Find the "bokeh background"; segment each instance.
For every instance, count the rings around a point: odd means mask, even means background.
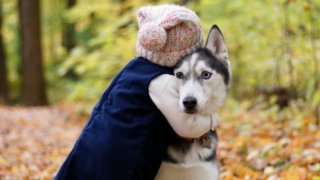
[[[49,105],[61,102],[83,102],[94,104],[113,78],[126,63],[136,56],[135,47],[138,27],[136,20],[136,13],[138,8],[144,5],[174,3],[187,6],[195,11],[201,17],[205,38],[212,24],[217,24],[223,32],[227,44],[232,67],[233,77],[229,97],[240,101],[257,98],[257,93],[276,95],[288,100],[293,99],[301,99],[309,104],[314,108],[319,105],[320,97],[319,85],[320,79],[320,2],[316,0],[263,0],[259,1],[239,0],[177,0],[173,1],[163,0],[137,0],[133,1],[121,0],[43,0],[26,2],[26,4],[38,3],[39,9],[41,34],[39,34],[41,43],[43,75],[39,73],[38,77],[44,76],[45,82],[45,92]],[[19,9],[18,1],[8,0],[1,0],[1,31],[2,39],[1,43],[4,49],[4,57],[0,60],[5,62],[6,71],[1,71],[1,77],[6,76],[7,91],[5,95],[7,104],[20,104],[22,97],[23,66],[31,67],[38,62],[29,57],[28,63],[22,64],[22,48],[33,46],[33,44],[21,45]],[[4,95],[1,91],[2,103],[4,100]],[[27,23],[26,28],[35,24]],[[31,42],[37,41],[35,36]],[[26,15],[20,18],[28,18]]]
[[[4,127],[11,128],[17,124],[8,125],[9,119],[4,114],[11,112],[10,108],[36,106],[59,107],[73,113],[88,116],[93,107],[116,74],[133,58],[138,55],[135,51],[138,27],[136,20],[136,13],[140,6],[173,3],[185,6],[195,11],[201,19],[205,38],[213,24],[217,24],[223,33],[227,46],[232,69],[232,81],[227,100],[221,112],[221,139],[219,155],[225,172],[231,172],[232,175],[221,175],[226,179],[252,177],[265,179],[269,178],[286,177],[292,178],[290,174],[299,179],[320,179],[320,159],[319,154],[320,144],[319,140],[320,98],[320,0],[314,0],[0,0],[0,103],[3,109],[0,121],[4,125],[1,132],[4,136],[11,133]],[[13,171],[11,167],[17,163],[4,153],[6,151],[0,151],[0,180],[6,172]],[[74,136],[50,173],[39,177],[51,177],[65,158],[77,136]],[[311,146],[313,150],[312,159],[297,165],[292,161],[297,153],[302,160],[311,153],[304,155],[303,150]],[[276,156],[265,154],[264,148],[274,149]],[[294,147],[286,149],[288,139],[296,143]],[[313,140],[295,142],[296,137],[305,138]],[[230,157],[243,165],[235,166]],[[253,136],[261,137],[259,140],[249,139]],[[29,109],[18,109],[26,114]],[[15,170],[19,174],[21,167],[17,166]],[[0,143],[4,147],[5,137]],[[84,124],[80,123],[78,132]],[[281,147],[283,154],[278,154]],[[15,176],[9,173],[9,178]],[[281,139],[283,143],[277,144]],[[233,148],[237,150],[233,154]],[[272,138],[267,140],[262,138]],[[261,151],[256,151],[260,147]],[[249,164],[254,160],[254,164]]]

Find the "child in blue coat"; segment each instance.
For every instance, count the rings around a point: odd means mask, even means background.
[[[118,74],[103,94],[101,98],[94,108],[90,118],[83,130],[69,155],[61,167],[55,178],[57,180],[95,180],[99,179],[114,180],[153,180],[160,166],[172,137],[176,135],[192,138],[198,137],[213,128],[216,123],[213,116],[202,116],[194,114],[186,114],[180,111],[178,103],[179,98],[177,85],[173,76],[173,66],[184,56],[202,46],[203,38],[200,20],[194,12],[184,7],[173,5],[143,6],[138,12],[137,16],[139,27],[138,39],[136,47],[140,57],[133,58]]]

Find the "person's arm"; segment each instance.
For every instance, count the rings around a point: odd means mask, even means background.
[[[165,116],[169,123],[177,134],[183,137],[195,138],[200,136],[204,134],[210,130],[214,130],[215,127],[218,123],[218,117],[214,111],[211,115],[205,116],[198,114],[187,114],[180,110],[179,106],[179,102],[178,85],[174,76],[170,75],[160,75],[151,81],[149,88],[149,94],[152,100],[158,108],[163,114]]]

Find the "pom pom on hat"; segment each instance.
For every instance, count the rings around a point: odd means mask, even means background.
[[[161,5],[157,6],[146,6],[139,9],[137,16],[139,26],[138,39],[136,46],[137,52],[143,57],[159,65],[171,67],[175,65],[181,58],[202,46],[203,38],[202,30],[200,20],[194,12],[184,7],[176,5]]]
[[[138,36],[141,46],[145,47],[143,48],[150,51],[158,51],[166,44],[167,38],[167,34],[165,30],[161,27],[158,25],[154,23],[146,23],[139,31]]]

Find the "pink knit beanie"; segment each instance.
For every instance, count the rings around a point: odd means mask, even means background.
[[[202,46],[203,37],[200,19],[198,17],[194,12],[184,7],[173,5],[161,5],[157,6],[146,6],[139,9],[137,16],[139,28],[138,39],[136,46],[137,52],[143,57],[155,63],[163,66],[172,67],[184,56]]]

